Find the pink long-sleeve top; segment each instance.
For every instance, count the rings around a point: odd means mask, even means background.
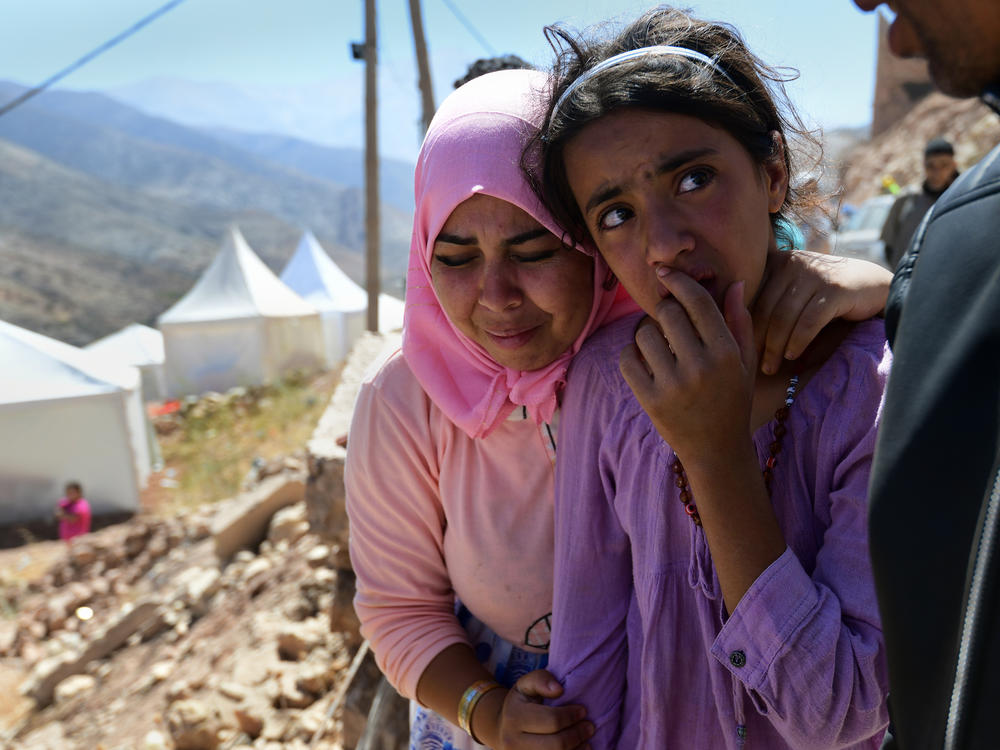
[[[444,415],[428,397],[398,352],[361,388],[350,430],[345,477],[351,558],[357,578],[355,605],[363,635],[370,641],[381,670],[404,696],[414,698],[419,677],[432,659],[450,645],[469,642],[454,613],[456,598],[501,637],[526,650],[526,633],[533,624],[550,613],[552,598],[554,457],[547,424],[538,425],[519,408],[485,438],[473,439]]]
[[[887,668],[867,543],[867,483],[890,358],[881,320],[858,324],[799,394],[786,419],[787,432],[772,482],[772,504],[788,545],[784,553],[757,578],[730,615],[726,613],[705,535],[684,513],[671,468],[673,457],[618,371],[618,352],[633,339],[636,318],[613,323],[594,336],[575,358],[561,413],[562,440],[557,474],[555,592],[549,669],[565,683],[564,703],[583,703],[598,729],[590,744],[596,750],[607,748],[789,749],[878,748],[887,723]],[[759,455],[767,457],[775,422],[758,428],[753,437]]]

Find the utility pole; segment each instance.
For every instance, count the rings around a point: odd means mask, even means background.
[[[377,52],[375,0],[365,0],[365,40],[364,45],[365,77],[365,162],[366,264],[366,283],[368,295],[367,326],[369,331],[378,332],[378,301],[380,290],[380,265],[379,186],[377,124]]]
[[[425,39],[420,0],[409,0],[410,12],[419,77],[418,81],[421,94],[423,129],[425,133],[428,129],[435,110],[432,82],[429,66],[427,48]]]

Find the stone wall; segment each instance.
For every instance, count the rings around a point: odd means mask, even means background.
[[[306,485],[305,496],[311,530],[332,544],[337,552],[337,567],[347,569],[350,565],[347,549],[348,532],[344,500],[343,470],[346,457],[346,437],[349,429],[354,403],[361,384],[369,370],[376,367],[401,345],[400,333],[382,334],[365,333],[355,345],[344,367],[340,382],[307,447],[308,480]]]

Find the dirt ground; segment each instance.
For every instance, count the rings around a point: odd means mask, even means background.
[[[191,420],[176,415],[160,437],[166,466],[151,476],[137,515],[96,518],[87,544],[114,550],[107,565],[102,559],[74,568],[72,547],[56,539],[56,524],[49,520],[0,528],[0,748],[15,750],[160,750],[182,745],[169,711],[185,701],[199,704],[209,715],[217,741],[203,747],[302,748],[326,724],[316,748],[344,748],[365,722],[364,694],[371,695],[380,676],[370,657],[360,663],[338,712],[329,718],[323,715],[333,701],[361,639],[356,630],[334,632],[330,623],[352,617],[353,574],[335,569],[336,553],[309,531],[304,517],[287,519],[275,533],[276,514],[267,540],[230,561],[217,561],[209,531],[216,503],[186,489],[183,477],[215,472],[227,474],[227,498],[274,472],[304,472],[304,448],[338,381],[338,371],[234,399],[228,396],[189,406]],[[147,638],[137,633],[105,657],[88,664],[82,672],[87,686],[40,709],[20,692],[47,659],[73,653],[93,638],[97,621],[111,621],[121,606],[161,594],[172,598],[180,621]],[[207,600],[197,607],[175,597],[179,582],[192,572],[217,572],[220,581]],[[72,610],[54,623],[50,605],[74,586],[90,587],[87,604],[94,612],[91,622],[78,621]],[[278,645],[293,631],[311,623],[322,632],[301,659],[288,659]],[[323,680],[307,672],[312,662],[328,666]],[[251,732],[238,716],[248,714],[264,725]],[[335,583],[346,574],[350,587]],[[304,680],[315,693],[296,686]]]

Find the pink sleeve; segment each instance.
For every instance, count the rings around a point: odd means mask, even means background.
[[[355,605],[363,634],[370,642],[381,670],[402,695],[413,699],[421,673],[442,650],[456,643],[467,643],[466,635],[454,614],[455,597],[444,559],[443,546],[445,519],[438,488],[438,469],[429,416],[430,402],[399,359],[390,361],[374,381],[362,385],[351,425],[345,476],[347,510],[350,524],[350,555],[357,578]]]

